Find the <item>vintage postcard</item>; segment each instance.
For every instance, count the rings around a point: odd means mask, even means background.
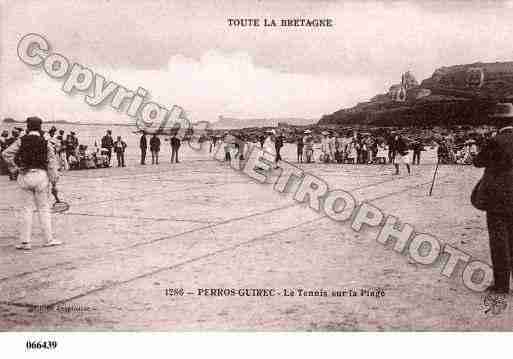
[[[0,332],[225,331],[274,332],[511,331],[513,327],[512,295],[513,233],[513,1],[280,1],[148,0],[36,1],[1,1],[0,12]],[[26,342],[27,350],[54,350],[60,343],[44,338]]]

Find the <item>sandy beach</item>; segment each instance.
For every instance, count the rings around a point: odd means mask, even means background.
[[[422,266],[376,242],[374,229],[355,233],[347,224],[337,223],[293,200],[292,195],[274,192],[271,184],[261,184],[202,153],[193,151],[185,146],[181,164],[171,164],[163,156],[160,166],[138,165],[135,148],[129,154],[128,167],[66,172],[59,183],[62,197],[72,205],[67,213],[53,215],[55,235],[66,244],[53,248],[43,248],[38,226],[34,234],[34,249],[28,253],[14,250],[17,233],[15,208],[17,185],[4,176],[0,178],[3,194],[0,198],[1,228],[0,259],[0,331],[59,330],[328,330],[345,331],[376,330],[510,330],[513,317],[510,305],[499,314],[486,313],[483,294],[470,291],[461,283],[461,270],[449,279],[440,274],[440,265]],[[421,166],[414,166],[412,176],[393,176],[393,165],[302,164],[304,170],[327,181],[332,189],[345,189],[360,201],[365,200],[414,227],[417,232],[429,233],[483,261],[490,262],[484,213],[471,208],[469,196],[482,171],[469,166],[440,166],[433,197],[427,196],[434,168],[430,151]],[[286,296],[287,291],[338,291],[382,288],[384,296]],[[275,289],[278,296],[198,295],[201,288]],[[284,152],[286,160],[292,158],[294,148],[288,145]],[[276,169],[271,176],[271,183],[280,173]]]

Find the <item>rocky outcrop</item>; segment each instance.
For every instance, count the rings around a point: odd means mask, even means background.
[[[477,63],[438,68],[432,76],[421,83],[422,88],[430,89],[434,93],[445,94],[449,94],[479,99],[492,99],[497,100],[513,98],[513,62],[499,62],[495,63]]]
[[[437,69],[430,78],[423,80],[419,86],[412,73],[406,72],[401,77],[401,83],[391,87],[389,93],[374,96],[369,102],[360,103],[352,108],[340,110],[332,114],[323,116],[319,122],[320,125],[345,125],[354,124],[384,126],[410,126],[461,125],[465,124],[476,125],[487,124],[490,120],[489,115],[497,102],[513,102],[513,62],[499,62],[497,63],[477,63],[444,67]],[[406,95],[402,97],[402,90]]]

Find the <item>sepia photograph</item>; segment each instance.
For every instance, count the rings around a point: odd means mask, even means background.
[[[510,332],[513,328],[513,63],[513,1],[469,1],[205,0],[48,0],[0,1],[0,331],[5,334],[31,332],[337,332]],[[43,335],[35,339],[23,337],[25,351],[56,351],[60,342]]]

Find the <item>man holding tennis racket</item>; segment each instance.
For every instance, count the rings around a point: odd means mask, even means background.
[[[44,246],[55,246],[63,243],[53,238],[51,222],[51,217],[49,196],[51,187],[55,187],[58,177],[58,170],[59,166],[54,149],[49,142],[45,140],[41,129],[42,121],[39,117],[28,117],[27,122],[27,128],[26,135],[18,139],[2,153],[3,158],[7,164],[11,173],[18,173],[17,181],[21,189],[21,217],[20,242],[15,248],[22,250],[30,250],[33,218],[33,213],[37,208],[44,237],[46,241]]]

